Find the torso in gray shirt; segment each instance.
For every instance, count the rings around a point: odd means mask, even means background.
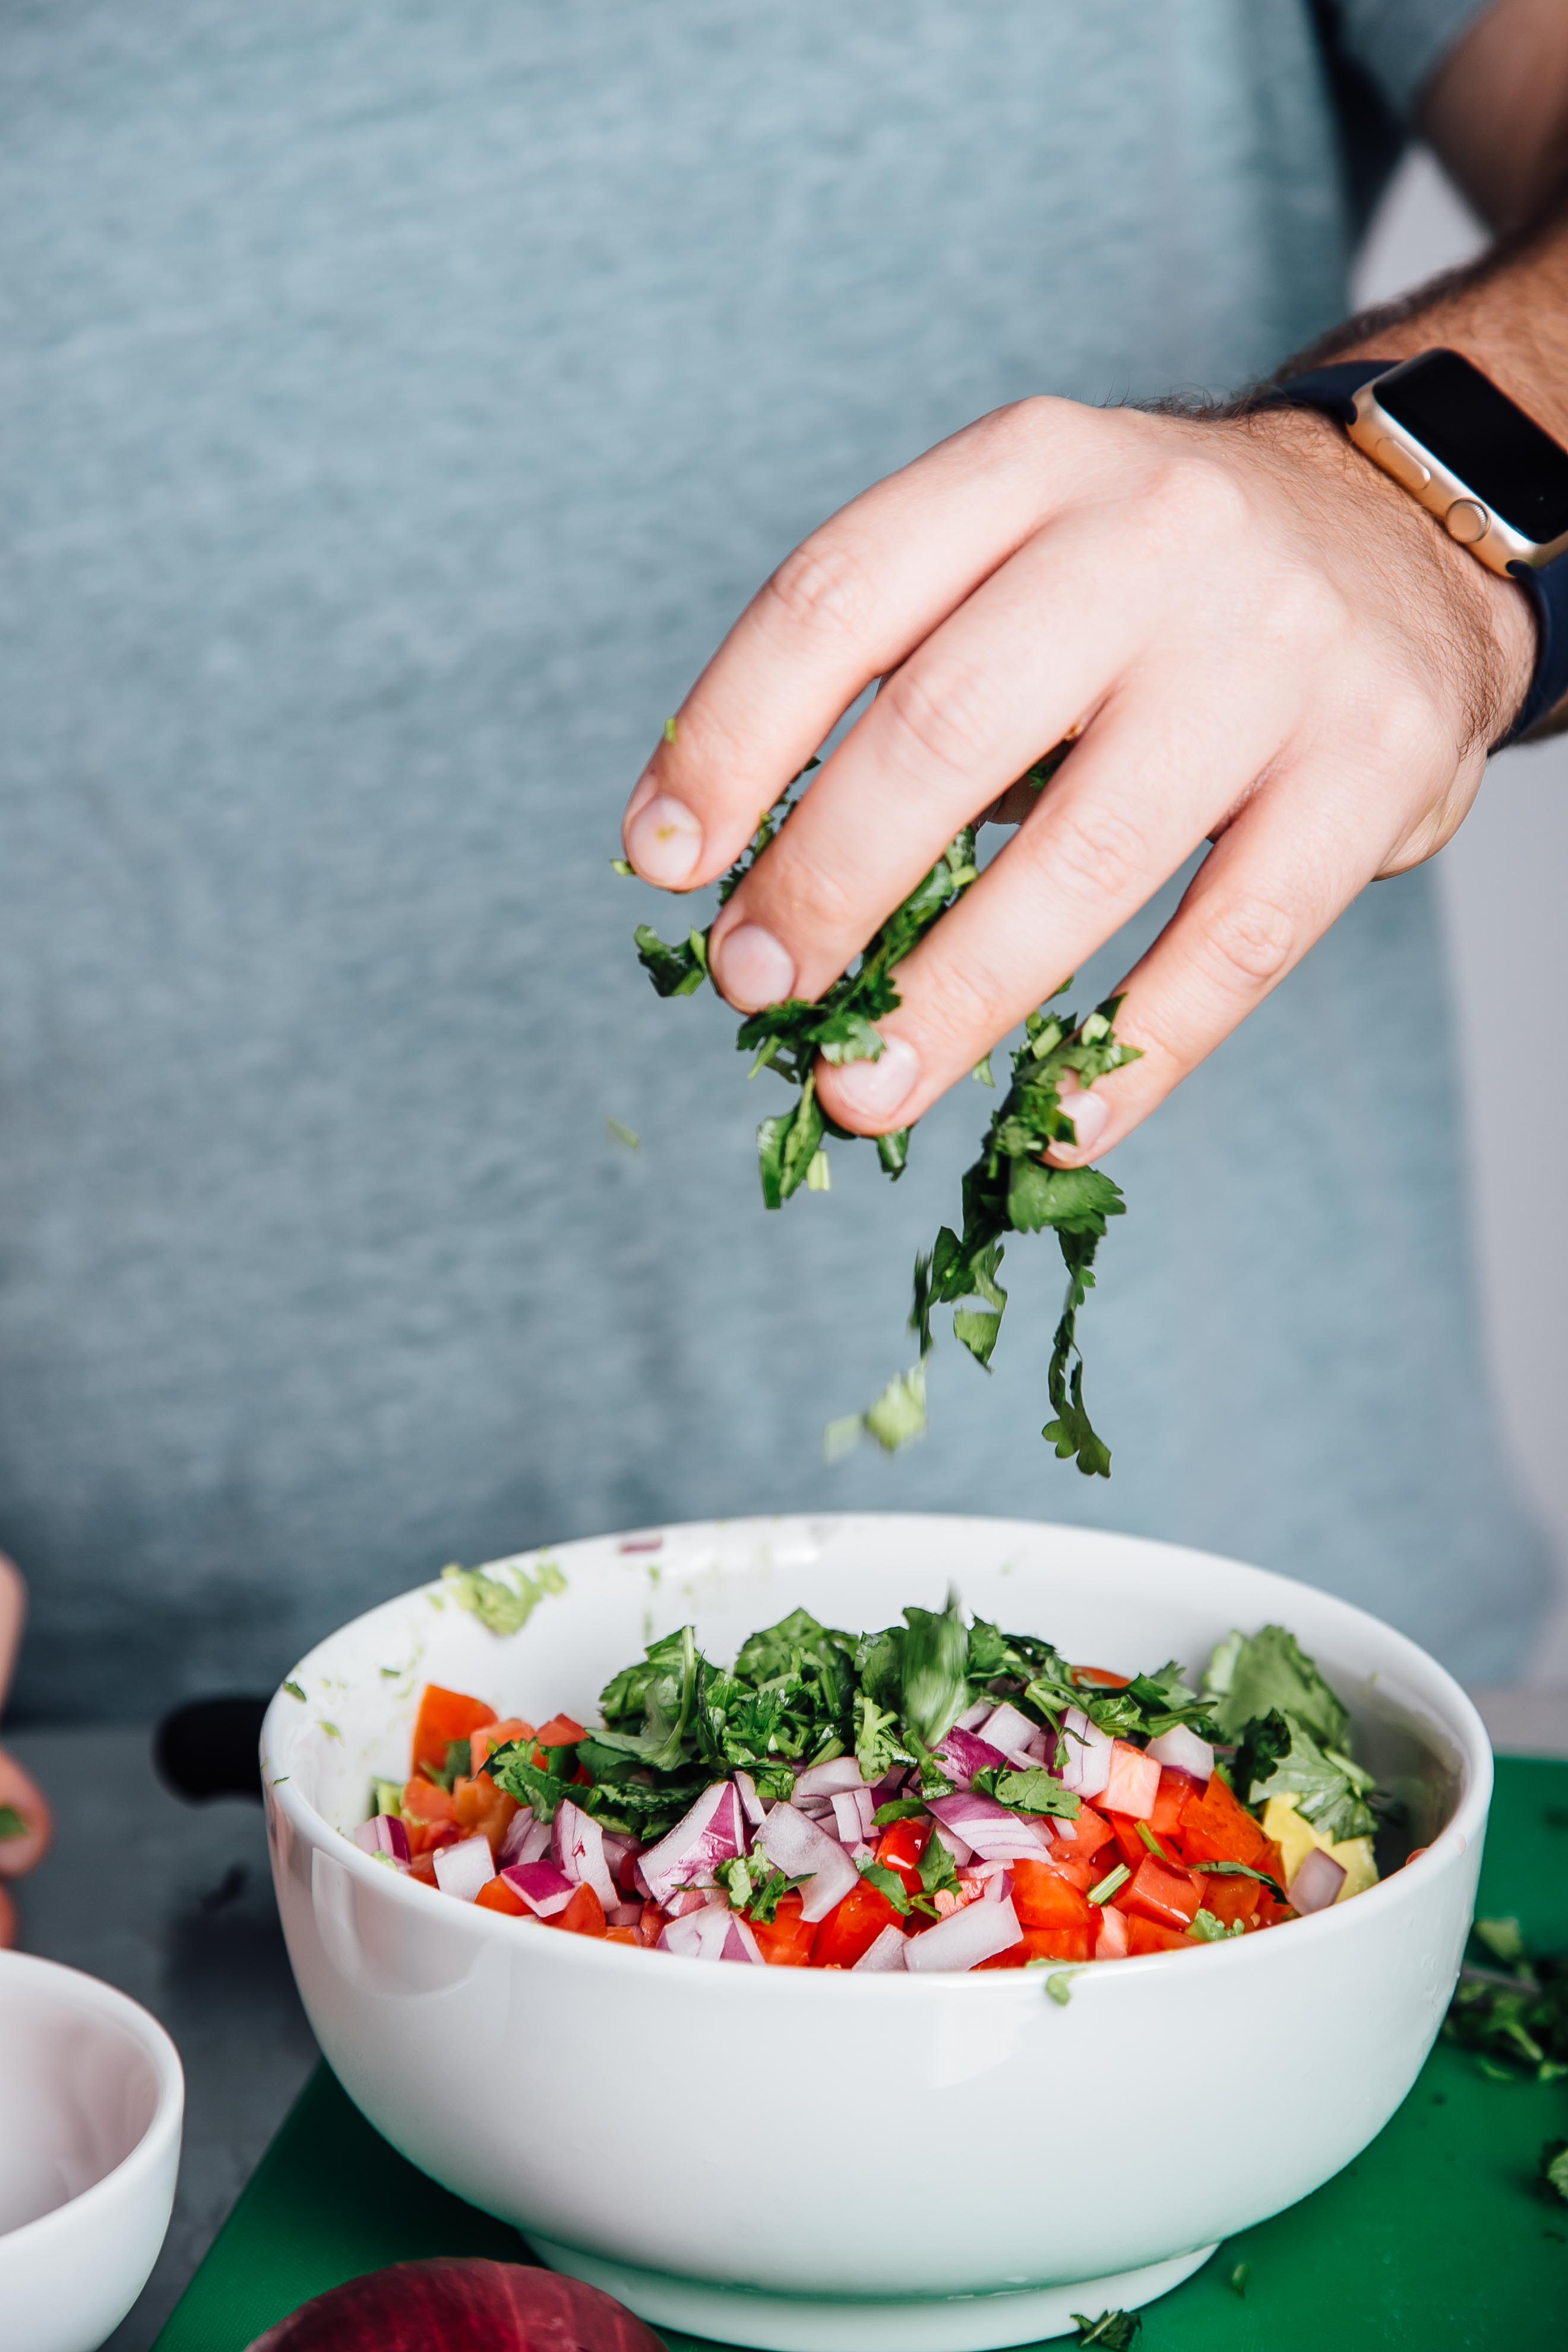
[[[61,1],[10,14],[0,55],[0,1537],[37,1580],[26,1704],[138,1713],[177,1690],[267,1681],[322,1629],[442,1563],[623,1522],[833,1502],[1059,1514],[1216,1545],[1364,1598],[1478,1675],[1507,1670],[1540,1597],[1542,1567],[1505,1480],[1477,1359],[1433,900],[1422,875],[1376,891],[1114,1164],[1130,1197],[1084,1322],[1092,1402],[1117,1454],[1110,1486],[1059,1467],[1037,1438],[1060,1269],[1049,1241],[1014,1246],[1010,1325],[989,1382],[955,1350],[933,1366],[931,1437],[897,1461],[822,1465],[821,1431],[903,1363],[909,1265],[954,1200],[991,1098],[968,1087],[928,1120],[896,1192],[863,1152],[837,1154],[834,1192],[763,1215],[752,1156],[760,1101],[713,1000],[659,1005],[630,957],[632,924],[671,908],[608,874],[621,803],[657,729],[757,580],[825,512],[976,413],[1037,388],[1099,401],[1232,384],[1267,368],[1340,313],[1353,225],[1349,152],[1306,0],[386,0]],[[1365,121],[1402,106],[1475,0],[1345,0],[1340,10]],[[605,1139],[610,1117],[641,1133],[635,1158]]]

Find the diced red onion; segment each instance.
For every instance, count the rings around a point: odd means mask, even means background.
[[[969,1731],[976,1730],[993,1710],[994,1703],[989,1697],[975,1702],[962,1713],[957,1719],[956,1727]]]
[[[475,1901],[479,1892],[496,1874],[489,1842],[484,1835],[479,1834],[437,1850],[433,1860],[437,1883],[442,1892],[468,1902]]]
[[[617,1891],[606,1861],[602,1826],[573,1801],[563,1799],[557,1807],[553,1827],[552,1853],[558,1867],[574,1883],[589,1885],[607,1912],[617,1902]]]
[[[765,1815],[765,1809],[752,1777],[743,1770],[739,1770],[732,1776],[747,1822],[754,1827],[760,1826]]]
[[[1063,1735],[1058,1745],[1057,1772],[1066,1787],[1085,1798],[1095,1798],[1105,1790],[1110,1776],[1112,1737],[1093,1725],[1080,1710],[1069,1707],[1063,1717]]]
[[[955,1832],[944,1824],[939,1822],[934,1825],[934,1834],[946,1849],[956,1865],[961,1867],[972,1859],[973,1850]]]
[[[1215,1770],[1214,1748],[1188,1727],[1179,1725],[1149,1742],[1145,1752],[1163,1766],[1184,1772],[1205,1784]]]
[[[563,1911],[578,1890],[552,1863],[540,1860],[507,1867],[500,1874],[507,1885],[542,1918],[549,1918]]]
[[[856,1962],[851,1964],[851,1972],[875,1972],[903,1971],[905,1965],[905,1947],[909,1940],[897,1925],[889,1923]]]
[[[907,1767],[896,1766],[872,1790],[873,1806],[876,1810],[897,1797],[907,1776]]]
[[[606,1909],[606,1925],[617,1927],[635,1927],[638,1925],[642,1916],[643,1904],[639,1899],[617,1904]]]
[[[711,1889],[704,1888],[693,1888],[679,1891],[668,1897],[665,1906],[671,1918],[679,1917],[708,1906]]]
[[[1118,1739],[1113,1742],[1110,1774],[1100,1799],[1104,1809],[1135,1820],[1148,1820],[1152,1814],[1159,1791],[1160,1764],[1130,1743]]]
[[[971,1872],[963,1873],[963,1877],[971,1877],[981,1884],[983,1899],[995,1902],[1010,1897],[1013,1892],[1013,1880],[1005,1862],[994,1861],[978,1864]]]
[[[402,1820],[395,1815],[381,1814],[359,1825],[353,1833],[355,1843],[364,1852],[371,1854],[384,1853],[400,1864],[406,1864],[411,1858],[406,1829]]]
[[[804,1798],[818,1796],[826,1797],[866,1786],[856,1759],[852,1756],[844,1756],[808,1769],[796,1779],[793,1800],[797,1805]]]
[[[1345,1866],[1321,1848],[1315,1847],[1301,1863],[1289,1886],[1289,1902],[1298,1912],[1306,1915],[1331,1906],[1338,1899],[1348,1874]]]
[[[805,1816],[826,1824],[833,1820],[833,1801],[831,1797],[825,1795],[810,1795],[790,1800]]]
[[[705,1905],[671,1921],[659,1935],[658,1948],[685,1957],[718,1962],[723,1960],[766,1965],[751,1929],[737,1915],[721,1906]]]
[[[989,1799],[974,1793],[963,1793],[931,1801],[929,1809],[938,1822],[956,1832],[983,1860],[1005,1861],[1020,1857],[1037,1857],[1048,1850],[1049,1837],[1042,1821],[1017,1814]]]
[[[977,1771],[1001,1767],[1005,1760],[1003,1751],[973,1734],[955,1726],[933,1752],[948,1776],[961,1786],[968,1788]]]
[[[858,1884],[858,1873],[839,1844],[794,1806],[783,1802],[771,1809],[756,1843],[774,1865],[791,1878],[809,1875],[809,1884],[803,1888],[802,1917],[809,1923],[819,1921]]]
[[[739,1795],[731,1780],[712,1783],[668,1833],[638,1858],[642,1879],[653,1898],[661,1901],[679,1887],[711,1882],[713,1864],[741,1855],[745,1850],[745,1827]]]
[[[1040,1727],[1023,1716],[1010,1702],[1003,1701],[978,1728],[978,1736],[1005,1755],[1043,1752],[1043,1736]]]
[[[862,1785],[860,1788],[835,1794],[831,1800],[835,1826],[839,1842],[847,1847],[868,1842],[875,1836],[871,1791]]]
[[[1021,1941],[1024,1935],[1011,1900],[970,1903],[922,1933],[908,1939],[904,1955],[905,1966],[910,1972],[966,1971]]]
[[[502,1870],[515,1864],[527,1864],[538,1861],[548,1853],[552,1837],[551,1826],[536,1819],[530,1809],[524,1805],[513,1817],[507,1829],[499,1854],[499,1864]]]

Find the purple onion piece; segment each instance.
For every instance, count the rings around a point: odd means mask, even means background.
[[[434,1863],[437,1884],[442,1892],[471,1903],[496,1874],[489,1842],[481,1833],[436,1850]]]
[[[573,1883],[589,1885],[607,1912],[620,1899],[605,1853],[604,1833],[600,1824],[572,1801],[563,1799],[556,1809],[552,1849],[556,1865]]]
[[[906,1968],[912,1973],[966,1971],[1021,1941],[1024,1937],[1010,1897],[1000,1902],[973,1901],[921,1934],[909,1939],[904,1956]]]
[[[500,1873],[506,1884],[542,1918],[551,1918],[565,1909],[577,1889],[552,1863],[539,1860],[508,1866]]]
[[[1205,1786],[1215,1767],[1213,1748],[1186,1726],[1178,1725],[1148,1743],[1145,1752],[1162,1766],[1184,1772]]]
[[[1003,1751],[979,1737],[955,1726],[934,1750],[936,1758],[951,1779],[966,1788],[977,1771],[1001,1767],[1005,1760]]]
[[[745,1825],[739,1795],[731,1780],[711,1783],[670,1832],[639,1856],[641,1877],[655,1899],[662,1901],[679,1887],[711,1883],[714,1864],[737,1857],[746,1850]]]
[[[1063,1717],[1063,1734],[1058,1744],[1057,1771],[1066,1787],[1088,1800],[1101,1794],[1110,1780],[1113,1741],[1111,1736],[1092,1724],[1079,1709],[1068,1708]]]
[[[1331,1906],[1338,1899],[1348,1874],[1345,1866],[1321,1848],[1315,1847],[1303,1860],[1289,1884],[1289,1895],[1291,1905],[1300,1914],[1308,1915]]]
[[[793,1801],[798,1804],[803,1798],[817,1796],[827,1797],[866,1786],[858,1763],[853,1756],[845,1756],[807,1769],[796,1778]]]
[[[527,1806],[521,1808],[509,1825],[498,1856],[500,1868],[540,1861],[548,1852],[552,1836],[550,1825],[538,1821]]]
[[[903,1972],[905,1966],[905,1947],[908,1939],[899,1927],[889,1923],[857,1961],[852,1964],[850,1972]]]
[[[406,1829],[402,1820],[396,1816],[382,1814],[360,1824],[353,1833],[355,1843],[364,1852],[371,1854],[384,1854],[400,1865],[406,1865],[410,1859],[410,1850]]]

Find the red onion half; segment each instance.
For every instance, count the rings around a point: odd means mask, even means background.
[[[345,2284],[308,2302],[253,2342],[248,2352],[471,2352],[481,2345],[486,2352],[663,2352],[659,2339],[625,2307],[597,2289],[534,2266],[478,2259],[446,2259],[397,2264]]]

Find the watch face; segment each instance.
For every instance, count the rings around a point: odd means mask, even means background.
[[[1436,350],[1410,361],[1376,381],[1375,394],[1379,405],[1511,528],[1534,543],[1545,544],[1568,531],[1568,453],[1468,360],[1452,351]]]

